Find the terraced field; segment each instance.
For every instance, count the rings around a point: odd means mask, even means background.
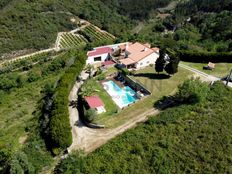
[[[83,30],[82,28],[81,34],[85,35],[83,36],[85,37],[91,42],[95,41],[110,40],[114,40],[115,38],[114,36],[107,32],[99,29],[93,25],[88,25],[90,26],[86,26]]]
[[[79,47],[86,44],[86,42],[89,42],[81,35],[70,33],[63,33],[61,37],[60,43],[59,46],[61,49],[64,48],[70,48]]]

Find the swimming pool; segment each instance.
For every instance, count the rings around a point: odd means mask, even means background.
[[[115,103],[121,108],[122,108],[129,105],[129,104],[134,103],[137,99],[135,95],[137,93],[128,86],[125,86],[122,90],[115,82],[111,81],[108,81],[103,83],[104,88],[107,92],[112,98]]]

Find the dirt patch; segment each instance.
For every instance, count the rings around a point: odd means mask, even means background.
[[[25,143],[28,137],[28,135],[23,135],[25,136],[21,136],[19,139],[19,142],[21,145]]]

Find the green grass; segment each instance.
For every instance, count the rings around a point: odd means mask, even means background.
[[[91,79],[87,81],[85,85],[88,89],[89,86],[90,88],[93,87],[95,88],[92,88],[94,92],[90,95],[96,95],[100,97],[103,102],[105,106],[106,112],[101,114],[98,114],[95,120],[94,121],[95,123],[99,123],[100,124],[105,120],[109,119],[111,116],[117,112],[118,108],[115,103],[114,103],[112,99],[104,89],[101,83],[95,80],[95,79]]]
[[[232,63],[216,63],[215,68],[215,69],[211,71],[212,70],[203,70],[203,67],[208,65],[205,63],[198,63],[184,62],[180,62],[191,67],[197,69],[210,75],[212,75],[218,77],[224,77],[229,74],[229,73],[232,68]]]
[[[107,114],[96,122],[100,123],[98,124],[103,124],[107,127],[116,127],[125,123],[130,119],[138,115],[143,113],[148,110],[153,108],[153,106],[154,102],[161,98],[162,96],[171,94],[172,93],[176,90],[178,85],[180,84],[186,79],[190,77],[192,73],[188,71],[181,68],[180,68],[178,73],[172,77],[167,79],[159,79],[157,76],[153,67],[149,67],[147,68],[136,72],[137,76],[131,77],[133,78],[146,86],[152,93],[152,95],[145,98],[126,108],[115,114],[106,116]],[[104,91],[103,93],[105,93],[108,99],[110,96]]]

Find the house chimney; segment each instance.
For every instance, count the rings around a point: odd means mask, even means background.
[[[127,51],[129,47],[129,43],[127,41],[126,45],[126,49]]]
[[[145,53],[148,49],[147,47],[144,47],[144,48]]]

